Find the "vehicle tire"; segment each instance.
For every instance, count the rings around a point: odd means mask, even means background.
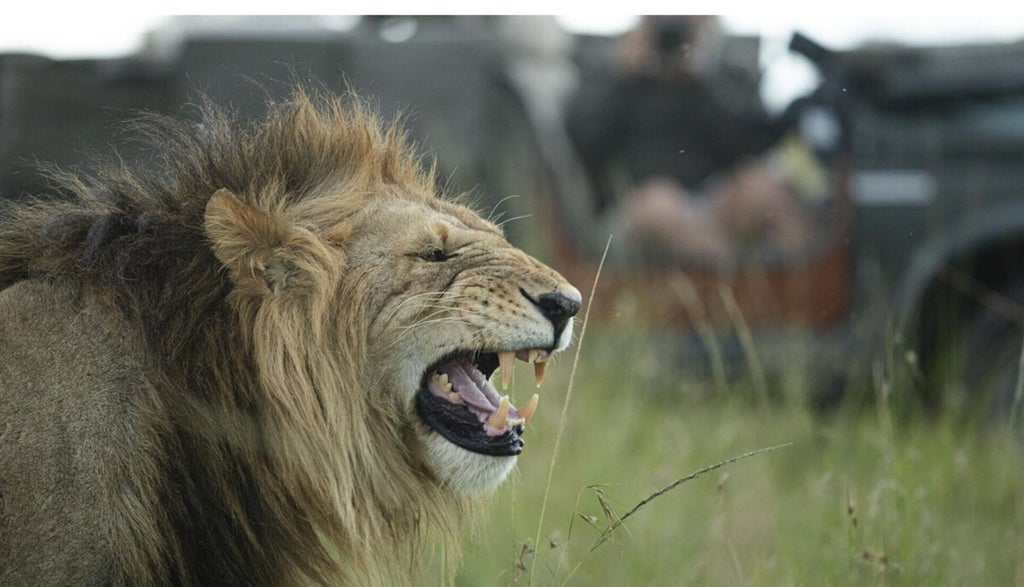
[[[964,394],[963,406],[967,415],[973,419],[992,422],[1009,422],[1013,411],[1020,408],[1017,388],[1020,376],[1022,345],[1024,338],[1024,324],[982,306],[978,314],[966,324],[961,342],[962,358],[960,386]],[[1001,289],[1000,293],[1020,307],[1024,307],[1024,280]]]

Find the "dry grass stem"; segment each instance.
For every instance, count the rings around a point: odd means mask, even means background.
[[[631,516],[652,501],[674,489],[684,483],[728,465],[755,455],[790,446],[792,442],[779,445],[766,447],[749,452],[703,468],[679,479],[644,498],[628,511],[620,517],[611,522],[591,548],[591,553],[610,538],[613,533]]]

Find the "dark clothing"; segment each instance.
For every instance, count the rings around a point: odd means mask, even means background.
[[[671,79],[636,76],[627,78],[607,79],[583,86],[569,114],[569,130],[598,194],[600,211],[611,203],[606,174],[609,165],[622,165],[635,184],[656,176],[670,177],[691,191],[697,191],[701,184],[717,174],[726,173],[745,158],[760,154],[782,135],[781,124],[769,122],[765,117],[739,113],[725,106],[714,94],[705,80],[689,75]]]

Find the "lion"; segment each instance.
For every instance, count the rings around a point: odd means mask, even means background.
[[[139,124],[154,153],[152,165],[135,166],[116,160],[89,173],[52,170],[57,196],[8,205],[0,225],[0,585],[174,585],[399,584],[412,582],[422,557],[440,547],[447,561],[456,560],[460,532],[478,497],[494,490],[508,476],[524,446],[522,437],[537,407],[537,395],[516,407],[503,392],[516,361],[531,363],[538,384],[552,355],[568,347],[581,294],[558,273],[508,243],[498,227],[437,189],[436,173],[401,129],[355,97],[299,89],[255,123],[204,100],[191,120],[150,116]]]

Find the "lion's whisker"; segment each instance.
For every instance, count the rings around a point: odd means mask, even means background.
[[[495,217],[495,213],[500,205],[506,201],[512,199],[521,197],[517,194],[511,194],[499,200],[494,206],[491,211],[488,215],[487,220],[493,223],[497,223],[501,216],[507,212],[502,211],[498,217]]]
[[[499,228],[513,221],[530,218],[533,214],[525,214],[523,215],[517,216],[506,219],[501,222],[496,224]]]

